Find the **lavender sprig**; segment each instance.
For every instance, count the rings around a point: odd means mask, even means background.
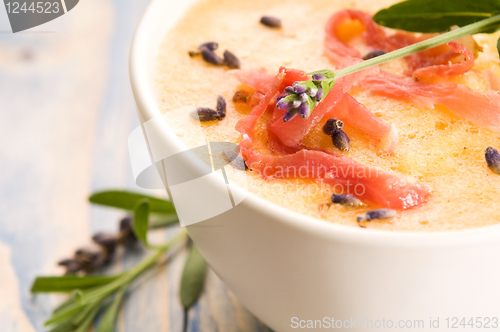
[[[299,114],[304,119],[309,117],[314,107],[325,98],[329,91],[333,88],[335,81],[335,74],[329,70],[321,70],[306,74],[312,76],[312,80],[294,82],[292,86],[286,87],[284,93],[277,98],[276,108],[287,110],[282,120],[285,122],[289,121]]]
[[[285,122],[291,120],[298,114],[305,118],[309,117],[313,109],[319,102],[323,100],[328,93],[333,87],[335,79],[352,74],[356,72],[425,50],[437,46],[441,45],[467,35],[470,35],[484,31],[486,29],[498,28],[500,25],[500,13],[496,15],[437,36],[370,59],[339,70],[334,73],[330,70],[322,70],[313,72],[308,74],[313,76],[310,81],[296,82],[291,86],[286,88],[284,94],[278,97],[276,108],[287,110],[283,118]]]

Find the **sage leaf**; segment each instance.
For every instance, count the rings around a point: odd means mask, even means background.
[[[84,290],[109,283],[117,279],[120,275],[114,276],[71,276],[44,276],[36,278],[31,288],[31,293],[50,292],[71,292],[77,289]]]
[[[182,306],[187,310],[189,308],[197,301],[203,289],[207,270],[207,263],[195,245],[191,245],[190,251],[184,266],[180,286],[180,298]]]
[[[178,214],[151,214],[149,220],[149,228],[152,229],[167,227],[177,225],[179,225],[179,219],[177,215]]]
[[[89,202],[96,204],[108,206],[131,211],[135,209],[137,203],[144,199],[148,199],[149,201],[151,213],[166,214],[175,214],[175,209],[173,205],[170,201],[138,193],[126,191],[114,190],[110,190],[108,191],[104,191],[93,194],[89,197]]]
[[[147,234],[148,230],[149,212],[149,208],[150,204],[148,199],[142,199],[136,206],[134,214],[134,218],[133,229],[135,234],[138,239],[146,245],[148,245]]]
[[[98,301],[98,302],[88,306],[88,310],[86,311],[86,315],[81,318],[77,323],[78,328],[74,331],[79,332],[86,332],[89,327],[92,323],[94,319],[101,307],[102,301]]]
[[[414,32],[431,33],[438,33],[447,31],[453,26],[463,26],[491,17],[500,12],[500,0],[481,0],[477,1],[463,0],[407,0],[398,3],[386,9],[381,10],[373,17],[374,21],[380,25],[391,28]]]
[[[123,300],[127,286],[123,286],[123,287],[119,289],[113,301],[109,307],[108,307],[100,321],[96,332],[113,332],[117,315],[121,304]]]
[[[81,304],[77,302],[74,302],[74,303],[67,306],[63,309],[60,310],[56,313],[44,323],[45,326],[49,326],[55,324],[60,323],[64,321],[68,318],[74,316],[78,314],[84,309],[84,305]]]
[[[64,321],[63,321],[56,325],[47,332],[64,332],[73,331],[76,327],[76,326],[73,322],[73,317],[70,317],[70,318]]]
[[[53,310],[52,315],[56,315],[61,312],[63,311],[70,306],[75,304],[77,302],[81,295],[81,291],[80,290],[76,290],[74,291],[73,291],[68,299],[59,305]]]

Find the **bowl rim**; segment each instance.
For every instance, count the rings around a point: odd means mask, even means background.
[[[426,231],[392,231],[360,228],[328,222],[290,210],[264,199],[249,191],[245,201],[254,209],[276,222],[284,223],[316,236],[366,244],[403,247],[436,247],[469,245],[482,243],[499,239],[500,234],[500,224],[460,230]],[[154,92],[152,78],[150,74],[151,63],[156,63],[157,48],[154,52],[150,52],[153,39],[156,39],[156,46],[160,43],[168,29],[175,25],[178,20],[165,20],[161,15],[164,7],[173,5],[170,1],[160,0],[152,0],[147,7],[136,28],[131,45],[129,61],[129,71],[132,90],[138,109],[138,115],[142,123],[157,116],[162,115],[158,106]],[[168,126],[162,123],[159,130],[156,134],[178,147],[180,152],[183,144],[179,138],[168,130]],[[178,10],[185,10],[198,0],[175,2],[176,7],[183,7]],[[158,29],[158,25],[162,25],[162,29]]]

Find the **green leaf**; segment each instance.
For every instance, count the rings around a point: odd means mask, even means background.
[[[148,199],[143,199],[136,205],[134,214],[134,218],[133,229],[135,234],[138,239],[146,245],[149,245],[147,238],[149,215],[149,208],[150,204]]]
[[[31,288],[31,292],[35,293],[40,292],[71,292],[77,289],[83,290],[106,284],[115,280],[120,276],[116,276],[86,276],[82,277],[78,276],[44,276],[36,278]]]
[[[447,31],[453,26],[463,26],[491,17],[500,12],[500,0],[480,0],[476,1],[464,0],[408,0],[396,4],[386,9],[380,10],[373,18],[376,23],[391,28],[415,32],[432,33],[438,33]]]
[[[179,219],[177,215],[178,214],[167,214],[163,215],[153,214],[155,215],[150,215],[149,222],[149,227],[152,229],[167,227],[177,225],[179,225]]]
[[[74,316],[78,314],[82,311],[85,306],[77,302],[76,302],[72,304],[71,304],[60,310],[56,313],[44,323],[46,327],[47,326],[63,322],[64,321],[70,317]]]
[[[92,303],[85,306],[84,307],[78,314],[76,314],[73,320],[73,323],[78,326],[87,319],[88,316],[94,311],[96,306],[99,307],[102,302],[104,298],[104,297],[98,301]]]
[[[497,42],[497,50],[499,53],[500,55],[500,38]]]
[[[334,86],[335,84],[335,80],[333,79],[329,79],[331,80],[325,80],[321,81],[321,86],[323,90],[323,95],[321,99],[321,101],[323,101]]]
[[[92,203],[103,205],[117,208],[132,211],[134,210],[137,203],[144,199],[149,199],[150,213],[169,214],[175,213],[175,209],[173,205],[170,201],[132,192],[115,190],[111,190],[109,191],[98,192],[91,195],[88,200]]]
[[[117,315],[121,304],[123,300],[126,289],[126,286],[123,286],[117,293],[113,301],[109,307],[108,307],[100,321],[96,332],[113,332]]]
[[[77,290],[73,291],[68,299],[59,305],[53,310],[52,315],[56,315],[63,311],[67,308],[77,303],[78,301],[81,296],[81,292],[80,290]]]
[[[181,279],[180,292],[180,297],[181,303],[185,309],[189,308],[195,303],[202,292],[205,280],[207,268],[207,263],[204,258],[196,247],[192,244],[189,254],[185,263]]]
[[[76,327],[76,326],[73,322],[73,317],[68,318],[70,319],[66,319],[66,320],[61,322],[50,329],[49,332],[64,332],[73,331]]]
[[[79,332],[83,332],[87,331],[87,330],[92,323],[94,319],[101,307],[102,301],[100,301],[88,306],[88,309],[85,316],[81,316],[84,317],[78,321],[77,324],[78,328],[74,331]]]

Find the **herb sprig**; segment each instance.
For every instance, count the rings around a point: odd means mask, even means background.
[[[380,11],[374,16],[374,20],[380,24],[392,28],[421,32],[443,32],[456,25],[462,27],[420,42],[373,58],[336,71],[332,71],[327,69],[319,71],[325,75],[323,79],[327,80],[332,88],[336,79],[347,75],[428,49],[441,45],[465,36],[483,32],[493,32],[500,28],[500,1],[496,0],[477,1],[473,2],[461,0],[407,0]],[[292,90],[293,86],[279,98],[275,107],[287,110],[282,121],[288,121],[296,115],[300,113],[303,118],[308,118],[316,104],[312,104],[305,101],[292,103],[281,100],[299,100],[296,91]],[[318,79],[314,77],[310,80],[299,83],[305,87],[312,84],[318,84]],[[303,109],[308,112],[298,112]],[[326,92],[322,98],[324,99]]]
[[[108,276],[99,276],[89,275],[41,276],[36,278],[30,290],[34,293],[71,293],[70,298],[54,310],[51,317],[45,322],[45,326],[50,326],[50,332],[85,331],[91,325],[98,313],[102,310],[103,314],[98,324],[97,332],[114,332],[115,321],[126,292],[132,283],[141,275],[156,265],[168,250],[187,238],[187,232],[183,230],[165,244],[155,245],[148,242],[147,231],[151,228],[166,227],[178,224],[178,219],[171,202],[151,196],[126,191],[112,190],[94,194],[88,199],[93,203],[118,208],[134,212],[132,228],[136,238],[153,251],[150,255],[128,270],[119,274]],[[185,322],[187,322],[187,314],[189,309],[197,300],[203,289],[207,268],[207,263],[193,244],[190,241],[190,248],[181,279],[180,290],[180,300],[185,312]]]
[[[462,0],[408,0],[396,4],[386,9],[383,9],[376,13],[373,18],[376,23],[386,27],[413,32],[430,33],[441,33],[447,31],[453,26],[465,26],[493,16],[500,13],[500,1],[496,0],[482,0],[478,1]]]

